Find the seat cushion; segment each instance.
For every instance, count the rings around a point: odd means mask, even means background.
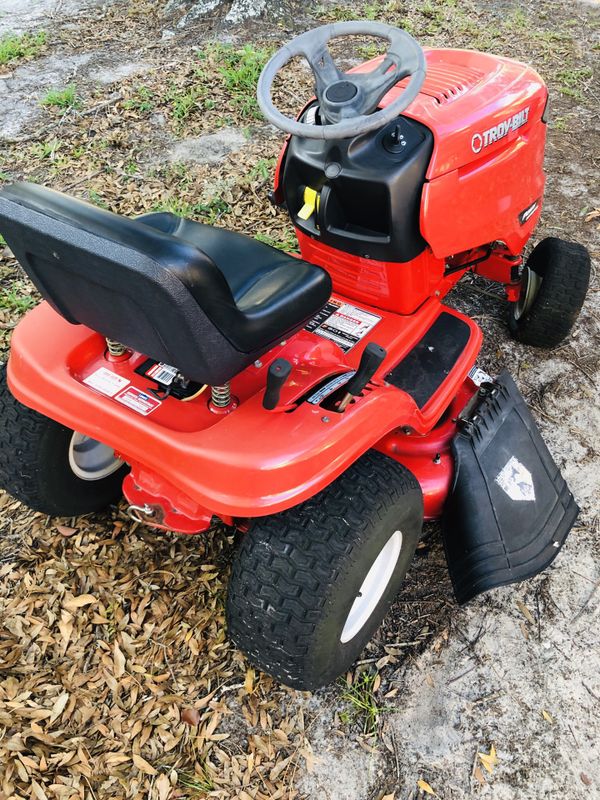
[[[295,327],[298,319],[308,320],[328,301],[331,291],[331,282],[327,273],[322,269],[243,234],[181,218],[171,213],[160,212],[139,216],[138,221],[193,245],[210,258],[225,278],[236,305],[243,317],[236,330],[236,344],[245,350],[253,341],[272,342],[278,337],[286,338],[282,334],[293,319]],[[194,294],[194,287],[190,284],[190,289]]]

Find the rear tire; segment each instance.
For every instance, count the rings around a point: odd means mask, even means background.
[[[581,245],[550,237],[543,240],[534,248],[524,268],[521,297],[518,302],[511,304],[509,315],[509,328],[513,337],[524,344],[544,348],[554,348],[568,336],[579,314],[587,292],[590,274],[590,257],[586,249]]]
[[[81,444],[95,442],[20,404],[11,394],[6,381],[6,366],[0,366],[0,487],[32,509],[54,516],[75,516],[100,510],[119,501],[122,495],[122,481],[129,468],[116,459],[113,465],[99,461],[95,472],[90,468],[86,474],[86,460],[76,453],[81,453]],[[74,469],[81,475],[88,475],[86,480],[78,476]],[[101,453],[106,462],[106,448]],[[93,474],[100,476],[94,480]]]
[[[227,600],[227,618],[230,637],[254,664],[283,683],[296,689],[313,690],[329,683],[351,666],[384,618],[409,568],[423,526],[423,501],[419,484],[408,470],[377,451],[369,451],[332,484],[303,504],[277,515],[257,520],[245,536],[234,559]]]

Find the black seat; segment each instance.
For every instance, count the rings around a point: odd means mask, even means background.
[[[0,232],[43,297],[69,322],[84,325],[156,359],[177,366],[187,378],[215,385],[226,381],[281,340],[296,332],[327,303],[331,290],[330,276],[322,269],[241,234],[179,218],[171,213],[153,213],[134,219],[122,217],[66,195],[33,184],[19,183],[0,190]]]

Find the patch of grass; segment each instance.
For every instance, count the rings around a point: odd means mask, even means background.
[[[24,58],[29,58],[36,55],[46,42],[46,33],[42,31],[36,34],[25,33],[21,35],[13,34],[8,34],[0,38],[0,64],[6,64]]]
[[[153,93],[147,86],[141,86],[136,88],[132,96],[124,101],[123,105],[125,109],[138,111],[143,114],[151,112],[155,106]]]
[[[576,99],[582,99],[583,95],[583,91],[586,87],[593,74],[591,68],[587,67],[581,68],[568,68],[556,71],[556,77],[560,85],[560,92],[565,95],[570,96]]]
[[[256,87],[262,69],[271,55],[271,50],[264,48],[257,48],[247,45],[238,50],[231,45],[220,45],[213,45],[212,54],[221,65],[217,68],[224,84],[228,90],[233,102],[243,117],[260,118],[260,113],[256,98]]]
[[[99,207],[108,210],[108,205],[99,193],[92,189],[88,190],[88,198],[90,202]]]
[[[271,157],[273,158],[260,158],[250,170],[249,175],[250,180],[256,180],[258,179],[267,180],[271,177],[271,173],[277,162],[277,158]]]
[[[276,239],[268,234],[258,233],[253,236],[256,240],[286,252],[298,252],[298,244],[295,236],[291,234],[283,240]]]
[[[350,705],[348,712],[342,712],[340,719],[347,722],[361,720],[364,734],[371,735],[376,733],[380,714],[386,709],[378,705],[375,695],[378,682],[378,673],[362,672],[349,687],[344,680],[340,684],[343,688],[342,699]]]
[[[62,145],[62,142],[56,139],[45,141],[32,144],[30,150],[32,156],[37,159],[41,160],[54,158],[56,153]]]
[[[73,83],[61,90],[50,90],[41,101],[41,105],[49,107],[55,107],[65,111],[81,107],[81,101],[77,94],[76,87]]]
[[[19,313],[23,313],[35,306],[36,302],[35,298],[28,295],[22,295],[18,293],[17,289],[13,287],[9,289],[2,289],[0,292],[0,308],[10,311],[15,311]]]
[[[192,775],[188,773],[177,771],[177,785],[186,789],[192,790],[192,792],[204,794],[213,790],[214,788],[214,784],[207,771],[203,769],[201,774],[196,773]]]
[[[186,90],[174,90],[169,96],[173,116],[180,121],[184,120],[189,117],[192,112],[199,107],[199,102],[202,98],[203,90],[199,86],[194,86]]]
[[[185,218],[195,218],[200,217],[209,224],[213,224],[218,219],[231,211],[231,206],[220,197],[216,197],[205,203],[193,203],[180,198],[172,196],[165,201],[152,207],[152,211],[164,211],[172,213]]]

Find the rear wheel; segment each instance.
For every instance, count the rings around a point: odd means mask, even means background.
[[[369,451],[326,489],[310,500],[281,514],[258,520],[244,537],[234,560],[227,602],[228,629],[232,640],[256,665],[290,687],[313,690],[328,683],[351,666],[382,621],[405,576],[418,543],[423,519],[423,501],[419,484],[409,471],[377,451]]]
[[[21,404],[11,394],[6,382],[6,366],[0,368],[0,487],[34,510],[57,516],[74,516],[100,510],[119,500],[122,494],[121,485],[128,468],[109,447],[89,437],[69,429]]]
[[[590,257],[586,249],[581,245],[550,237],[541,241],[534,249],[528,259],[523,271],[519,301],[510,305],[509,328],[514,338],[528,345],[545,348],[555,347],[563,341],[572,329],[585,299],[590,277]]]

